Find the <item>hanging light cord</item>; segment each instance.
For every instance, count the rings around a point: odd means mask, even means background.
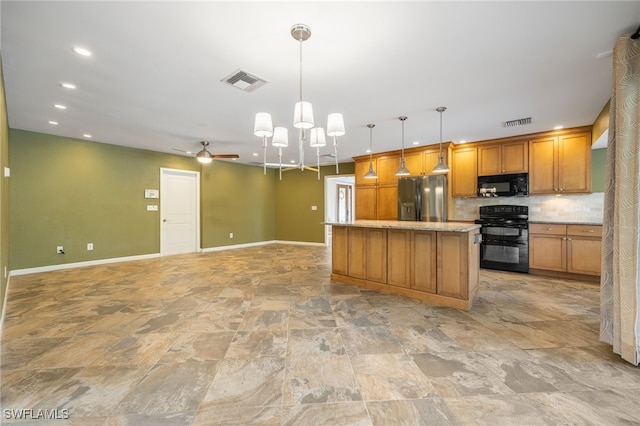
[[[299,99],[301,103],[303,101],[302,90],[302,43],[303,41],[302,36],[302,32],[299,32],[299,67],[300,71],[299,76],[299,90],[300,97]],[[304,116],[302,113],[301,111],[302,116]]]

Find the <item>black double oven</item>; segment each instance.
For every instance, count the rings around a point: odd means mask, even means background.
[[[510,205],[494,205],[490,206],[481,206],[479,218],[474,222],[481,225],[482,240],[480,252],[480,267],[484,268],[527,273],[529,269],[528,228],[528,206]]]

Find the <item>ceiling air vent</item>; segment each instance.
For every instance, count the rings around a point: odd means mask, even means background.
[[[523,118],[504,122],[505,127],[514,127],[529,124],[531,123],[531,117],[527,117],[529,118]]]
[[[230,85],[246,92],[250,92],[262,86],[267,83],[267,81],[242,70],[238,70],[221,80],[222,82]]]

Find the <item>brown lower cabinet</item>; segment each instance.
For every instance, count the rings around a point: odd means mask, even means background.
[[[467,232],[425,231],[412,229],[355,227],[332,225],[332,280],[416,298],[436,304],[469,310],[477,291],[479,278],[479,246],[475,242],[474,235],[478,233],[478,229]]]
[[[542,274],[549,273],[563,277],[563,273],[599,277],[601,272],[601,248],[602,226],[598,225],[554,224],[541,224],[531,223],[529,227],[529,263],[530,273]]]

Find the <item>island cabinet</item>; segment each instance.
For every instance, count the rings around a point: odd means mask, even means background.
[[[443,223],[357,220],[348,224],[332,223],[332,280],[415,298],[436,304],[466,310],[470,309],[477,291],[479,278],[479,247],[478,243],[479,225],[464,223]]]
[[[477,147],[461,145],[456,147],[452,151],[452,161],[450,165],[451,169],[451,191],[453,197],[477,197]]]
[[[580,132],[570,133],[529,140],[529,194],[591,193],[591,134],[589,130]]]
[[[478,176],[520,173],[527,173],[529,168],[528,157],[529,144],[527,140],[502,143],[483,143],[478,145]]]
[[[436,233],[427,231],[413,231],[405,229],[388,229],[388,284],[401,287],[410,288],[431,293],[437,293],[436,272]]]
[[[531,274],[547,275],[572,278],[578,275],[582,278],[587,277],[599,277],[601,272],[601,248],[602,226],[598,225],[568,224],[530,223],[529,228],[529,266]]]

